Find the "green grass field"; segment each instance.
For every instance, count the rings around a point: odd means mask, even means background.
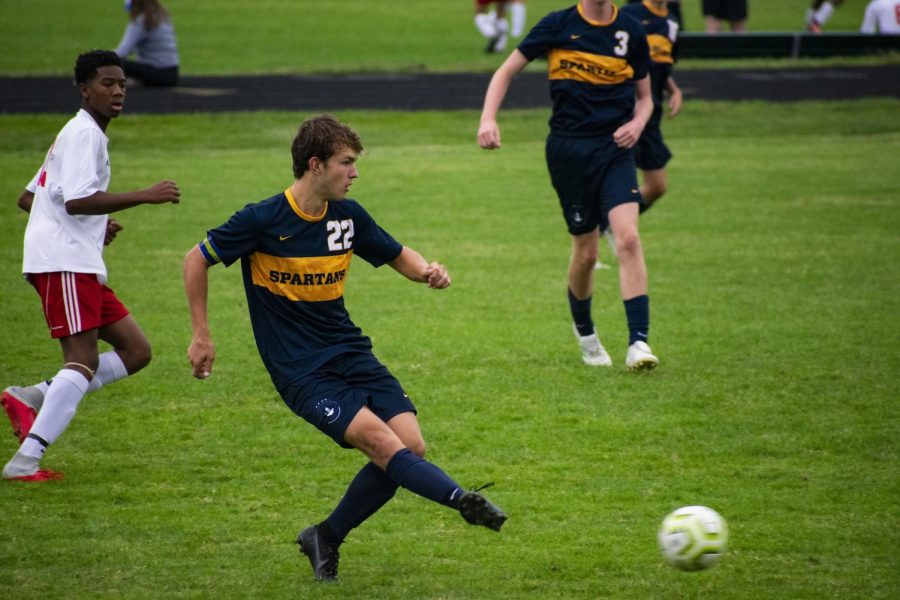
[[[72,425],[43,461],[68,476],[57,484],[0,484],[0,596],[13,598],[810,598],[896,598],[900,592],[900,472],[897,455],[900,340],[900,204],[896,157],[900,151],[900,100],[867,101],[783,104],[693,102],[665,128],[674,152],[669,195],[641,221],[651,279],[652,343],[664,363],[652,374],[630,375],[622,366],[627,338],[614,270],[599,271],[594,312],[599,331],[618,365],[605,371],[581,365],[570,329],[564,279],[569,244],[543,162],[546,110],[502,113],[505,148],[490,154],[475,147],[475,112],[430,113],[349,112],[338,115],[359,129],[368,148],[352,193],[397,238],[449,266],[455,283],[439,293],[354,260],[346,291],[352,317],[374,340],[376,352],[405,385],[419,408],[430,457],[466,486],[496,481],[489,495],[511,515],[501,535],[467,526],[455,513],[404,492],[349,538],[342,550],[342,584],[318,586],[291,542],[300,528],[327,515],[362,462],[292,415],[274,392],[253,345],[237,268],[214,270],[212,280],[212,325],[220,356],[210,381],[194,381],[184,356],[191,332],[179,275],[182,254],[235,210],[290,184],[289,142],[302,114],[271,113],[177,116],[126,116],[110,126],[114,192],[174,177],[184,193],[180,206],[139,207],[118,215],[126,228],[106,253],[113,286],[154,343],[155,361],[142,373],[85,398]],[[48,339],[36,295],[18,275],[25,218],[13,205],[66,116],[0,116],[0,275],[3,281],[0,364],[1,385],[33,383],[59,369],[59,347]],[[729,520],[733,543],[722,564],[707,573],[684,574],[664,565],[655,545],[655,529],[668,510],[692,503],[711,505]],[[16,450],[12,435],[0,434],[2,461]]]
[[[498,66],[503,56],[482,53],[484,43],[474,27],[472,1],[420,0],[400,4],[367,0],[324,1],[318,0],[205,0],[167,0],[177,31],[183,74],[194,75],[257,73],[298,73],[348,71],[490,71]],[[6,0],[0,3],[0,75],[70,74],[75,55],[92,47],[115,48],[127,22],[119,0]],[[750,0],[750,31],[796,31],[802,29],[808,0]],[[827,31],[858,31],[867,0],[846,0],[829,22]],[[574,4],[574,0],[528,0],[528,25],[533,25],[546,13]],[[699,0],[682,0],[688,31],[704,31]]]

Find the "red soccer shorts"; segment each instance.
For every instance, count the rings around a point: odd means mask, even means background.
[[[33,285],[40,296],[44,312],[52,338],[56,339],[108,325],[124,318],[129,312],[116,296],[113,290],[99,282],[96,274],[64,272],[26,274],[26,278]]]

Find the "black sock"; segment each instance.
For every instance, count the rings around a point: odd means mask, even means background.
[[[382,470],[373,463],[369,462],[359,471],[348,487],[343,498],[328,518],[324,521],[338,544],[342,542],[349,532],[359,525],[376,512],[395,495],[398,485]]]
[[[591,317],[591,307],[592,295],[583,300],[578,300],[574,295],[570,289],[567,289],[570,309],[576,329],[581,336],[587,336],[594,333],[594,324]]]
[[[642,295],[624,301],[626,315],[629,331],[629,346],[637,341],[648,342],[649,326],[649,299],[647,295]]]
[[[413,453],[407,447],[396,453],[389,462],[386,469],[387,475],[395,482],[401,486],[423,497],[452,508],[457,508],[463,492],[462,488],[438,467]]]

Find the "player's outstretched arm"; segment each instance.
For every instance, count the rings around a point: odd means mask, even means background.
[[[66,212],[71,215],[79,214],[92,215],[108,214],[142,204],[148,204],[179,203],[181,194],[178,186],[174,181],[163,180],[147,189],[129,192],[113,193],[99,191],[87,197],[66,201]]]
[[[527,65],[529,60],[516,48],[493,75],[486,92],[477,138],[480,146],[484,149],[495,149],[501,147],[500,133],[496,118],[497,114],[513,78]]]
[[[437,262],[428,262],[416,251],[408,247],[404,246],[397,258],[390,262],[390,266],[410,280],[427,284],[429,288],[440,289],[448,288],[451,283],[451,279],[445,267]]]
[[[186,255],[183,262],[183,278],[191,319],[193,335],[188,351],[187,358],[191,364],[194,377],[204,379],[210,375],[215,358],[215,348],[210,335],[208,324],[208,270],[211,265],[202,254],[196,245]]]

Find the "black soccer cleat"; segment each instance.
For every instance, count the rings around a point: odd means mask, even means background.
[[[484,526],[498,532],[508,517],[502,510],[478,492],[483,489],[489,487],[494,484],[492,482],[481,487],[463,494],[459,502],[459,511],[463,518],[470,524]]]
[[[318,526],[310,526],[300,532],[296,541],[300,546],[300,552],[308,557],[316,580],[333,581],[337,579],[339,554],[338,547],[327,543],[318,531]]]

